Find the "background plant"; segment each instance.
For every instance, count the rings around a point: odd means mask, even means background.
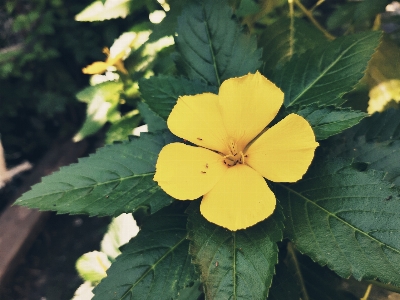
[[[388,2],[365,1],[354,3],[340,2],[333,4],[294,1],[241,1],[169,1],[167,15],[159,25],[141,24],[130,31],[137,33],[152,30],[146,42],[138,46],[128,45],[133,51],[123,62],[127,75],[121,68],[109,69],[116,75],[110,80],[91,86],[77,95],[80,100],[88,103],[88,111],[94,101],[108,104],[100,123],[88,112],[86,124],[95,123],[82,136],[95,132],[108,121],[112,123],[107,136],[108,141],[125,139],[143,119],[148,124],[150,133],[101,148],[97,153],[48,177],[17,201],[21,205],[65,213],[80,213],[116,216],[122,213],[133,213],[142,230],[128,243],[107,272],[107,276],[94,290],[94,299],[133,299],[146,294],[149,299],[170,298],[175,299],[185,290],[201,283],[202,289],[197,296],[209,299],[297,299],[328,299],[334,295],[342,299],[355,299],[352,295],[343,293],[334,280],[327,280],[314,287],[312,278],[327,272],[298,253],[304,253],[321,266],[326,266],[341,277],[368,281],[392,290],[398,290],[400,253],[399,237],[398,156],[399,115],[397,110],[380,111],[367,118],[368,95],[379,84],[398,79],[396,71],[378,62],[391,57],[382,53],[398,53],[396,29],[383,37],[377,29],[397,22],[382,14]],[[246,230],[231,232],[207,222],[199,213],[198,203],[177,202],[163,192],[152,179],[158,154],[163,146],[177,139],[165,128],[165,121],[179,96],[218,91],[221,81],[259,70],[285,92],[284,106],[276,121],[293,112],[301,115],[309,121],[321,145],[309,170],[302,180],[293,184],[271,184],[281,204],[270,218]],[[79,16],[89,15],[90,21],[107,19],[135,12],[137,8],[122,1],[111,10],[113,16],[104,16],[102,9],[109,1],[97,1]],[[145,53],[146,47],[166,36],[174,36],[174,45],[153,49],[151,56]],[[382,107],[395,105],[394,93],[386,97]],[[89,13],[95,5],[99,15]]]

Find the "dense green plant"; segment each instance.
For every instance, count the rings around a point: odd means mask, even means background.
[[[103,83],[94,84],[78,94],[78,99],[88,104],[87,120],[80,133],[79,139],[94,132],[108,121],[112,123],[107,137],[109,141],[120,140],[100,149],[94,154],[45,178],[17,201],[19,205],[62,213],[117,216],[123,213],[132,213],[141,228],[138,235],[121,248],[121,253],[107,270],[107,276],[93,289],[94,299],[179,299],[180,295],[190,290],[190,299],[306,299],[354,299],[354,295],[342,291],[338,286],[339,277],[367,281],[398,292],[400,285],[400,227],[399,166],[400,111],[391,109],[367,116],[367,92],[380,83],[399,78],[396,73],[383,71],[376,56],[388,42],[377,29],[380,25],[378,16],[389,2],[364,1],[355,3],[338,3],[334,11],[332,6],[309,1],[309,7],[298,1],[188,1],[170,0],[165,19],[158,25],[142,24],[129,30],[136,35],[148,31],[153,31],[142,44],[128,43],[126,55],[111,56],[101,64],[110,74]],[[308,121],[319,144],[312,164],[302,179],[292,184],[268,182],[278,201],[274,213],[265,220],[243,230],[232,231],[207,221],[200,211],[200,201],[177,201],[169,195],[153,180],[160,151],[173,142],[187,142],[169,132],[166,121],[180,96],[207,93],[217,94],[224,80],[260,71],[284,92],[284,104],[272,124],[295,112]],[[132,13],[138,8],[125,1],[97,1],[77,16],[79,20],[100,21]],[[148,124],[149,132],[136,137],[129,135],[142,119]],[[174,36],[174,46],[154,47],[154,43],[166,36]],[[321,25],[316,18],[319,13],[329,17],[326,24]],[[131,103],[130,111],[123,111],[123,103]],[[140,6],[152,1],[132,1]],[[347,23],[338,19],[345,12]],[[328,278],[315,285],[315,278]]]

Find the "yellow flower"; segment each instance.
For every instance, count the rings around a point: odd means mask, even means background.
[[[105,72],[106,72],[109,67],[113,66],[122,73],[126,74],[129,72],[125,69],[122,58],[127,54],[123,51],[122,51],[115,56],[111,58],[110,51],[108,48],[104,48],[102,53],[106,54],[107,58],[105,62],[98,61],[93,63],[82,69],[83,74],[101,74]]]
[[[181,143],[174,143],[166,145],[159,154],[154,179],[165,192],[178,200],[193,200],[203,195],[200,210],[202,215],[209,221],[233,231],[249,227],[265,219],[273,213],[276,203],[275,196],[266,183],[263,177],[274,182],[294,182],[302,178],[313,158],[317,144],[312,128],[304,118],[292,113],[270,128],[265,128],[275,117],[283,103],[284,95],[278,87],[258,73],[229,79],[222,83],[218,95],[207,93],[191,96],[183,96],[179,98],[168,119],[167,124],[172,133],[198,146],[192,146]]]

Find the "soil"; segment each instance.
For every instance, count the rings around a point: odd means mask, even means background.
[[[75,269],[75,261],[83,254],[90,251],[99,250],[100,246],[100,242],[105,232],[110,221],[110,218],[104,218],[90,217],[78,215],[73,216],[52,214],[48,220],[43,230],[34,243],[12,279],[7,286],[0,290],[0,300],[70,300],[78,287],[83,282],[78,275]]]

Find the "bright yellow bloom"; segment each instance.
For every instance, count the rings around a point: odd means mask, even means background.
[[[222,83],[218,95],[207,93],[191,96],[183,96],[179,98],[168,119],[168,126],[172,133],[198,146],[191,146],[181,143],[173,143],[165,146],[159,154],[154,179],[166,193],[179,200],[193,200],[203,195],[200,209],[201,213],[208,221],[227,228],[233,231],[249,227],[265,219],[273,213],[276,203],[275,196],[266,183],[263,177],[275,182],[294,182],[302,178],[313,158],[317,144],[312,128],[304,118],[295,114],[290,114],[274,126],[265,130],[267,125],[274,119],[283,103],[284,95],[278,87],[258,73],[230,79]]]
[[[110,51],[108,48],[104,48],[103,53],[107,55],[107,58],[105,62],[98,61],[93,63],[82,69],[83,74],[102,74],[107,71],[109,67],[113,66],[122,73],[126,74],[129,72],[125,69],[122,58],[127,54],[123,51],[122,51],[115,56],[113,57],[110,56]]]

